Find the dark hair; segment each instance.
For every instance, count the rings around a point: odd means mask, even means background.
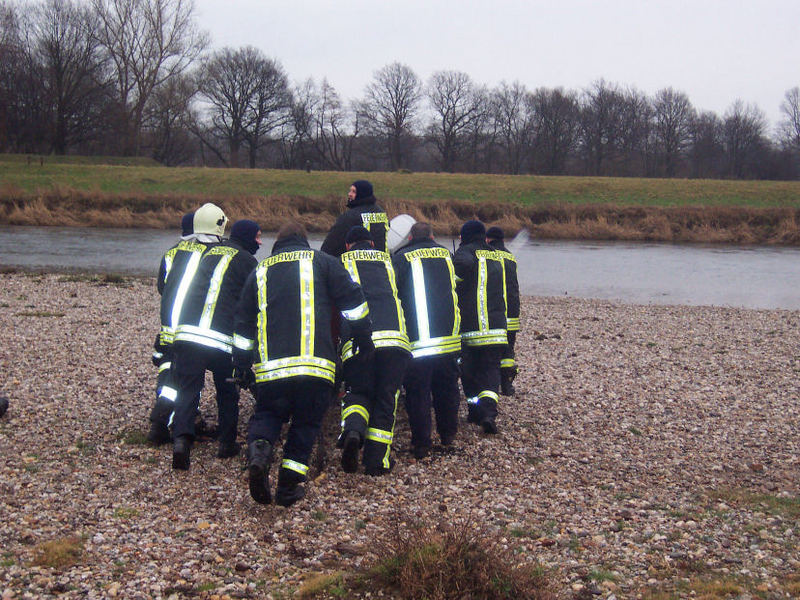
[[[278,232],[276,240],[281,240],[288,237],[297,236],[307,239],[307,233],[303,225],[296,221],[288,221],[282,225]]]
[[[415,239],[433,238],[433,231],[432,227],[429,223],[423,222],[416,222],[411,228],[409,234],[411,239]]]

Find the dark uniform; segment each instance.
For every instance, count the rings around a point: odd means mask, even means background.
[[[274,445],[280,434],[282,424],[291,420],[278,477],[276,503],[287,506],[303,497],[304,489],[299,484],[306,479],[311,451],[329,403],[336,370],[336,354],[330,331],[331,314],[334,305],[350,324],[353,335],[369,339],[370,328],[369,311],[360,287],[352,280],[338,259],[310,248],[301,228],[297,227],[295,233],[280,233],[269,257],[260,263],[245,284],[237,311],[234,359],[237,374],[246,381],[252,376],[256,386],[256,407],[248,428],[249,483],[251,496],[259,503],[270,503],[268,474]]]
[[[157,289],[161,297],[160,315],[161,329],[156,339],[153,361],[158,367],[158,374],[156,390],[156,399],[149,417],[151,423],[148,440],[156,444],[166,443],[170,437],[168,428],[174,408],[174,403],[177,396],[177,389],[172,376],[172,345],[179,311],[175,305],[180,283],[187,272],[193,272],[199,263],[200,257],[211,244],[198,242],[192,237],[181,241],[166,252],[160,263],[157,281]]]
[[[372,339],[375,349],[373,354],[353,353],[352,342],[346,341],[342,346],[343,374],[347,392],[343,400],[342,417],[342,466],[346,472],[355,472],[358,464],[358,450],[363,443],[363,464],[368,475],[380,475],[390,471],[393,464],[390,454],[393,440],[397,403],[410,350],[402,308],[398,298],[394,271],[389,254],[373,248],[369,232],[364,227],[356,226],[348,233],[347,240],[350,250],[341,255],[341,260],[354,282],[360,284],[367,302],[372,323]],[[349,324],[345,322],[342,328],[342,338],[348,341],[351,336]]]
[[[487,232],[487,242],[494,248],[502,259],[504,271],[504,291],[506,306],[507,338],[508,342],[501,359],[501,391],[503,395],[514,396],[513,381],[518,371],[515,359],[515,343],[517,333],[520,329],[520,297],[517,273],[517,262],[515,256],[504,246],[504,232],[498,227],[491,227]]]
[[[349,200],[347,204],[348,209],[339,216],[324,240],[320,250],[339,258],[346,250],[346,237],[351,228],[355,226],[364,226],[370,233],[376,250],[386,251],[386,241],[388,230],[388,218],[383,208],[378,205],[373,193],[373,187],[367,180],[357,180],[352,186],[355,190],[355,197]]]
[[[237,221],[231,231],[231,239],[209,248],[204,254],[193,277],[180,285],[186,289],[174,338],[174,377],[178,388],[173,425],[175,444],[173,451],[173,468],[185,469],[189,467],[189,447],[195,436],[194,418],[198,408],[199,394],[204,385],[206,369],[213,373],[218,411],[218,424],[219,458],[227,458],[239,454],[239,447],[236,442],[239,392],[235,384],[229,380],[232,373],[233,332],[236,307],[245,281],[258,262],[253,256],[259,247],[256,238],[259,227],[254,221]]]
[[[485,227],[478,221],[469,221],[461,228],[461,243],[453,258],[457,281],[457,291],[461,316],[461,336],[462,348],[461,379],[468,406],[468,421],[480,424],[486,433],[497,433],[496,422],[498,394],[500,383],[500,360],[507,342],[502,260],[495,250],[485,242]]]
[[[411,444],[415,456],[421,458],[427,455],[431,446],[431,407],[436,415],[436,426],[442,445],[450,445],[457,432],[457,416],[459,403],[458,374],[456,361],[461,349],[460,316],[455,286],[455,272],[450,252],[429,237],[413,238],[407,245],[397,250],[393,257],[398,293],[403,307],[412,355],[404,377],[405,401],[411,432]]]

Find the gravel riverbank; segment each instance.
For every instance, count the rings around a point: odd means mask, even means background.
[[[466,422],[463,406],[457,450],[416,462],[408,452],[409,432],[402,416],[396,432],[397,467],[391,475],[378,479],[342,473],[336,449],[301,503],[290,509],[257,506],[249,497],[242,459],[218,460],[213,441],[196,445],[189,473],[170,470],[171,450],[142,444],[156,376],[148,355],[159,318],[154,280],[12,273],[0,275],[0,327],[4,333],[0,361],[0,394],[10,397],[10,410],[0,420],[0,590],[2,598],[290,597],[311,574],[354,571],[374,559],[375,541],[387,535],[399,513],[425,519],[478,519],[523,561],[538,562],[548,570],[560,597],[643,598],[700,597],[800,597],[800,352],[797,345],[800,313],[707,307],[639,306],[561,298],[525,298],[518,354],[517,397],[500,399],[499,436],[487,437]],[[50,542],[73,538],[82,550],[67,567],[36,566]],[[252,409],[249,395],[243,393],[240,440]],[[215,409],[207,387],[201,408],[214,421]]]

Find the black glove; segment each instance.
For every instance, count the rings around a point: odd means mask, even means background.
[[[375,348],[370,332],[366,334],[357,334],[352,337],[352,350],[354,355],[359,354],[362,358],[367,358],[373,354],[375,350]]]
[[[170,346],[162,342],[161,338],[161,334],[159,331],[156,335],[153,347],[156,352],[164,354],[167,354],[170,348]]]
[[[250,367],[234,366],[232,377],[241,388],[249,389],[256,382],[254,373]]]

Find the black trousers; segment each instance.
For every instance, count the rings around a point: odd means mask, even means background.
[[[476,346],[462,345],[461,381],[468,405],[468,421],[479,423],[485,419],[495,420],[497,414],[497,405],[500,382],[500,359],[506,345]]]
[[[266,439],[273,447],[280,436],[281,429],[284,423],[291,422],[283,450],[283,459],[279,481],[294,482],[305,481],[309,467],[308,463],[325,414],[330,403],[331,393],[331,384],[325,380],[314,377],[293,377],[288,379],[258,384],[256,388],[256,404],[254,412],[249,422],[247,439],[249,443],[259,439]]]
[[[232,360],[231,355],[221,350],[215,349],[189,342],[176,342],[173,346],[173,359],[172,372],[178,390],[173,421],[173,437],[185,436],[195,437],[195,422],[201,391],[204,387],[206,370],[211,370],[215,384],[218,413],[218,441],[223,444],[230,444],[236,441],[239,412],[239,390],[234,383],[226,381],[232,374]]]
[[[507,331],[507,336],[508,342],[504,349],[501,359],[501,372],[504,378],[512,378],[516,374],[515,345],[517,331]]]
[[[173,380],[172,363],[173,359],[171,350],[169,353],[165,353],[158,368],[158,373],[156,385],[156,399],[150,413],[149,421],[163,425],[166,428],[169,424],[170,418],[174,410],[174,405],[177,392],[177,387]]]
[[[457,418],[460,399],[458,384],[458,371],[455,354],[412,359],[407,366],[403,384],[405,389],[405,405],[409,420],[412,446],[420,448],[430,447],[432,430],[431,417],[431,408],[435,414],[437,431],[442,441],[449,442],[456,435],[458,424]]]
[[[363,464],[367,470],[391,469],[390,455],[393,438],[398,395],[410,354],[404,350],[397,348],[378,348],[368,361],[357,355],[343,363],[343,373],[347,391],[343,403],[342,418],[344,431],[358,431],[364,441]]]

